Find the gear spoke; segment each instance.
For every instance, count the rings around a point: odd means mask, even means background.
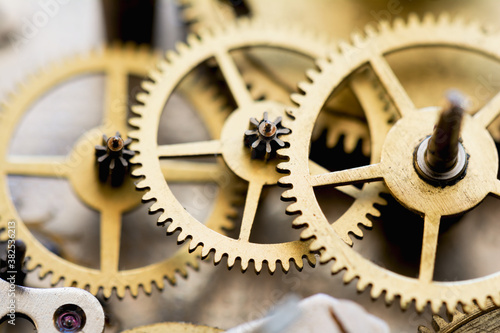
[[[436,255],[439,231],[441,215],[436,215],[426,214],[425,217],[424,226],[424,230],[420,263],[419,279],[423,282],[432,282],[434,273],[434,268],[436,259]]]
[[[355,168],[323,174],[309,176],[309,184],[314,187],[316,186],[335,185],[339,186],[357,183],[361,183],[381,180],[383,179],[382,172],[380,164],[371,164],[371,165]]]
[[[67,177],[68,169],[67,161],[65,156],[10,156],[5,164],[3,168],[6,174],[15,175],[29,176],[52,177],[56,178]]]
[[[239,240],[248,242],[250,237],[252,227],[255,217],[256,212],[258,207],[259,201],[263,186],[264,185],[256,182],[250,182],[249,185],[246,199],[245,204],[239,236]]]
[[[221,141],[217,140],[212,140],[210,141],[195,142],[166,145],[162,145],[158,146],[157,150],[157,154],[160,158],[169,157],[181,157],[200,156],[221,155]]]
[[[189,162],[170,160],[164,160],[160,161],[162,172],[167,182],[215,182],[223,176],[224,171],[220,164],[212,163]]]
[[[119,264],[120,246],[122,222],[122,215],[121,211],[113,209],[105,209],[101,211],[100,242],[100,263],[101,271],[110,273],[114,273],[118,272]],[[105,297],[109,297],[109,295],[105,295]]]
[[[370,58],[370,63],[376,75],[392,100],[400,116],[403,117],[407,113],[412,112],[416,109],[413,102],[402,85],[392,69],[383,56],[375,56]]]
[[[380,156],[382,148],[386,135],[390,129],[392,124],[390,123],[391,113],[386,110],[385,101],[380,98],[380,92],[374,87],[373,83],[369,78],[362,76],[358,76],[350,82],[350,86],[357,99],[361,105],[366,117],[370,133],[371,147],[371,162],[376,163],[380,161]]]
[[[361,190],[351,185],[347,185],[345,186],[340,186],[336,188],[339,191],[355,199],[360,195],[361,191]],[[329,172],[328,170],[311,160],[309,160],[309,168],[311,175],[316,175],[325,174]]]
[[[500,93],[497,93],[486,105],[475,114],[473,118],[481,123],[485,128],[489,126],[492,122],[500,116]]]
[[[238,106],[239,107],[246,105],[253,102],[250,92],[247,88],[246,84],[233,59],[229,53],[224,51],[219,51],[215,56],[218,63],[225,79]]]
[[[128,72],[118,65],[112,67],[107,71],[106,90],[106,96],[105,109],[103,118],[104,130],[114,132],[118,131],[124,135],[127,133],[128,97]]]

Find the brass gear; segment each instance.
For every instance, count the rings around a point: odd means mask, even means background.
[[[289,110],[296,120],[288,123],[293,133],[286,138],[292,148],[277,151],[289,160],[277,166],[284,172],[290,173],[279,181],[290,189],[284,192],[283,199],[294,201],[288,208],[289,214],[300,214],[293,223],[297,227],[306,227],[300,238],[312,240],[311,251],[321,251],[321,262],[325,263],[335,259],[332,269],[333,274],[344,270],[344,281],[348,283],[357,278],[357,290],[362,291],[371,285],[371,297],[378,298],[384,291],[386,302],[391,303],[397,295],[404,310],[413,300],[419,313],[428,303],[436,314],[444,304],[451,313],[459,302],[466,305],[477,303],[481,308],[485,308],[488,297],[500,305],[500,294],[494,286],[500,285],[500,274],[495,274],[472,280],[452,282],[433,282],[433,273],[438,229],[441,216],[453,215],[467,211],[479,203],[488,194],[500,197],[500,182],[497,178],[498,157],[494,142],[486,128],[498,116],[498,95],[474,115],[465,115],[462,136],[470,157],[467,175],[457,184],[443,189],[427,184],[413,171],[413,147],[432,130],[438,109],[428,108],[421,112],[414,112],[415,107],[384,57],[389,54],[417,47],[441,46],[474,52],[500,61],[499,39],[487,33],[478,24],[466,24],[460,20],[451,21],[448,15],[442,15],[437,19],[429,15],[422,20],[411,14],[407,23],[399,18],[392,26],[387,22],[381,22],[377,28],[370,27],[366,29],[367,39],[359,35],[353,35],[353,45],[340,43],[340,51],[331,53],[328,59],[317,62],[320,70],[307,73],[312,83],[302,83],[301,88],[304,94],[291,96],[300,108]],[[327,185],[344,187],[354,183],[366,183],[361,192],[367,202],[378,200],[377,192],[366,194],[368,190],[377,185],[385,187],[379,180],[383,180],[392,195],[406,207],[425,216],[421,270],[418,279],[402,276],[380,266],[365,258],[342,241],[335,229],[336,223],[343,223],[352,208],[336,222],[330,224],[317,203],[313,189],[317,186]],[[352,74],[366,65],[373,71],[391,98],[400,119],[391,127],[382,109],[364,106],[370,130],[372,147],[371,164],[364,167],[323,174],[311,174],[308,164],[308,141],[318,114],[333,91]],[[359,85],[358,80],[350,77],[350,85]],[[364,96],[357,94],[363,106]],[[358,210],[357,214],[364,215],[366,211]],[[483,151],[483,155],[472,152]]]
[[[262,47],[282,49],[305,55],[318,54],[325,49],[325,45],[295,28],[276,28],[271,25],[255,21],[241,20],[225,29],[218,29],[214,32],[202,31],[199,37],[192,35],[188,39],[189,45],[178,45],[179,54],[167,53],[167,60],[159,63],[160,71],[155,71],[150,74],[151,82],[146,82],[143,87],[147,92],[136,97],[145,105],[132,108],[139,117],[130,119],[130,124],[139,129],[129,134],[136,139],[131,148],[139,152],[132,160],[141,166],[132,174],[145,178],[137,183],[137,188],[149,191],[143,196],[144,201],[156,201],[150,208],[151,212],[163,212],[159,219],[159,224],[168,224],[167,232],[172,233],[179,229],[178,242],[190,239],[190,248],[194,249],[201,245],[203,259],[213,250],[215,263],[219,263],[227,255],[228,268],[234,266],[236,259],[240,259],[242,269],[246,270],[252,260],[258,273],[266,261],[270,271],[274,272],[279,261],[284,271],[288,271],[292,260],[300,270],[304,256],[311,264],[315,262],[314,255],[309,252],[309,243],[297,241],[275,244],[261,244],[249,242],[249,238],[256,210],[263,186],[277,183],[279,176],[275,171],[275,161],[266,162],[250,159],[250,151],[243,144],[243,137],[251,117],[261,118],[264,112],[268,112],[270,120],[284,115],[285,105],[272,101],[254,101],[229,52],[243,48]],[[161,179],[161,172],[158,162],[160,157],[221,156],[231,171],[249,183],[245,208],[239,239],[230,238],[208,228],[188,214],[177,201],[166,182]],[[228,116],[207,114],[206,119],[211,117],[214,128],[218,126],[220,138],[216,135],[215,140],[183,144],[158,146],[157,140],[158,122],[166,101],[181,79],[198,65],[214,57],[217,61],[239,108]],[[198,112],[207,113],[203,107]]]
[[[121,187],[114,188],[98,181],[93,147],[101,142],[103,133],[112,134],[118,130],[126,137],[128,132],[127,117],[127,84],[129,75],[144,77],[159,58],[146,47],[138,48],[131,44],[107,47],[53,66],[27,82],[2,106],[0,144],[0,181],[2,190],[0,194],[0,230],[7,230],[8,221],[16,221],[16,236],[27,243],[27,267],[30,271],[40,266],[40,278],[50,273],[52,286],[64,279],[64,286],[87,288],[95,296],[101,288],[105,298],[109,298],[115,289],[118,297],[123,297],[127,288],[135,297],[141,285],[149,295],[153,283],[160,289],[164,288],[164,278],[174,285],[177,273],[187,278],[187,265],[197,269],[199,252],[190,255],[185,246],[164,260],[136,269],[122,270],[118,268],[122,214],[140,205],[141,194],[137,192],[130,176]],[[35,176],[67,179],[80,199],[91,208],[101,212],[101,269],[93,269],[79,265],[62,258],[51,252],[35,237],[20,218],[10,198],[6,179],[8,175]],[[102,125],[83,134],[68,156],[18,156],[9,154],[8,149],[11,138],[20,120],[32,104],[52,88],[76,76],[91,73],[104,73],[108,77],[106,106]],[[216,206],[206,224],[220,232],[233,226],[227,216],[235,213],[227,190],[216,198]],[[161,166],[172,181],[183,181],[186,175],[206,166],[190,163],[166,163]],[[211,102],[214,97],[213,92],[205,89],[202,85],[191,85],[186,97],[196,95],[195,103],[204,103],[206,107],[219,111],[220,101]],[[4,231],[2,238],[8,237]]]
[[[124,331],[121,333],[218,333],[223,332],[223,330],[206,326],[195,325],[186,323],[159,323],[157,324],[149,325],[136,328]]]
[[[236,60],[241,71],[244,81],[249,85],[253,99],[267,99],[282,103],[288,103],[290,94],[296,91],[295,83],[303,79],[303,72],[309,65],[298,59],[292,58],[283,59],[277,55],[263,53],[256,50],[243,50]],[[364,155],[369,156],[369,141],[365,141],[369,136],[366,124],[352,116],[362,115],[362,111],[355,108],[346,100],[331,108],[331,114],[325,117],[326,122],[321,125],[322,129],[328,125],[329,137],[329,144],[335,145],[343,135],[344,139],[344,150],[348,153],[352,153],[358,142],[362,142]],[[287,1],[276,1],[271,4],[265,1],[253,0],[244,2],[248,4],[251,17],[256,18],[263,22],[280,22],[284,20],[280,13],[284,7],[293,14],[307,12],[309,17],[320,17],[333,10],[354,16],[359,14],[351,3],[342,4],[326,0],[316,0],[307,2],[297,1],[291,3]],[[208,0],[180,0],[184,19],[189,25],[191,31],[197,33],[200,29],[222,27],[237,19],[230,1]],[[318,24],[330,35],[338,36],[339,31],[347,32],[341,24],[330,24],[330,19],[325,19]],[[326,35],[319,35],[314,38],[323,40],[325,46],[331,44]],[[324,56],[324,53],[312,54],[320,50],[310,50],[313,59]],[[282,67],[275,68],[277,64]],[[314,23],[318,23],[317,18]]]
[[[474,306],[466,312],[456,310],[447,320],[438,315],[433,315],[432,325],[433,329],[423,326],[418,326],[418,333],[474,333],[497,332],[500,328],[500,308],[488,301],[486,308],[482,310],[476,306]]]

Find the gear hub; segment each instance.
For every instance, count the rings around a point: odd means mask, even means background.
[[[129,160],[135,155],[134,151],[128,149],[128,147],[133,140],[129,138],[124,141],[119,132],[117,132],[115,136],[109,138],[105,135],[103,135],[103,145],[97,145],[95,148],[97,162],[99,166],[99,178],[101,182],[107,182],[108,178],[111,178],[111,184],[115,187],[122,185],[125,177],[129,169]]]

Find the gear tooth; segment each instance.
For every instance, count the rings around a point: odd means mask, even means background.
[[[149,211],[151,214],[158,213],[156,212],[162,211],[162,207],[160,203],[158,202],[156,202],[150,206]]]
[[[337,274],[343,270],[344,269],[345,269],[344,265],[342,265],[339,261],[335,261],[331,268],[331,269],[332,274]]]
[[[155,281],[154,282],[158,289],[159,290],[161,291],[164,290],[165,286],[165,282],[164,284],[165,279],[164,278],[160,278],[162,279],[159,279]],[[184,269],[183,267],[182,269]]]
[[[110,288],[103,288],[103,296],[105,299],[109,299],[111,297],[112,293],[112,289]]]
[[[433,313],[438,313],[440,310],[443,304],[439,302],[431,302],[431,308]],[[424,304],[424,308],[423,306],[422,311],[426,310],[425,309],[425,305],[427,304]]]
[[[125,286],[123,285],[118,285],[115,290],[116,290],[117,297],[120,299],[124,298],[125,296]]]
[[[378,32],[376,26],[375,26],[371,24],[365,26],[364,31],[368,39],[369,38],[373,38],[377,36]]]
[[[315,251],[320,251],[323,247],[323,245],[316,239],[315,239],[311,242],[310,247],[310,251],[317,252]],[[306,228],[301,234],[301,238],[303,238],[302,236],[305,230],[307,230]]]
[[[415,306],[416,310],[418,313],[422,313],[423,312],[425,308],[428,303],[428,300],[424,298],[425,299],[419,298],[415,300]]]
[[[310,228],[306,228],[308,229],[303,230],[301,234],[301,239],[306,240],[311,238],[314,237],[314,231]]]
[[[497,293],[492,296],[492,302],[493,302],[495,306],[500,307],[500,293]]]
[[[148,98],[148,94],[144,93],[141,92],[136,95],[136,100],[143,103],[147,103]]]
[[[371,283],[367,280],[365,281],[361,276],[358,280],[356,287],[357,291],[360,292],[364,291],[370,284]]]
[[[149,71],[147,77],[151,80],[156,83],[160,82],[162,80],[162,76],[161,72],[155,69],[153,69]],[[168,68],[168,64],[163,60],[162,60],[158,62],[157,66],[159,69],[163,68],[163,70],[164,70]]]
[[[198,36],[196,34],[190,33],[187,37],[187,41],[188,45],[192,47],[200,44],[200,40]]]
[[[174,51],[167,51],[165,55],[166,58],[168,62],[172,63],[177,61],[179,57],[179,55]],[[164,64],[160,62],[158,65],[162,71],[166,69],[168,65],[164,67],[163,66]],[[166,62],[165,65],[167,64]]]
[[[408,308],[412,301],[412,298],[410,297],[405,297],[404,295],[400,295],[400,305],[401,309],[405,310],[408,309]]]
[[[244,272],[248,269],[249,264],[249,260],[247,259],[240,258],[241,260],[241,271]]]
[[[232,256],[229,252],[227,260],[227,266],[228,268],[232,268],[235,264],[236,258],[233,254]]]
[[[385,299],[385,303],[388,304],[388,305],[393,303],[394,302],[395,296],[394,294],[387,291],[386,290]]]
[[[422,24],[425,26],[431,26],[435,24],[436,20],[436,18],[433,13],[428,12],[426,13],[425,13],[422,20]],[[442,13],[439,17],[438,19],[440,23],[444,21],[445,22],[449,19],[449,15],[446,13]]]
[[[302,92],[307,93],[310,89],[311,85],[309,83],[302,81],[298,83],[298,87]]]
[[[185,241],[188,236],[187,232],[185,230],[181,230],[181,232],[179,234],[177,239],[178,243],[181,243]]]
[[[158,221],[171,222],[168,226],[167,229],[167,234],[173,234],[178,228],[179,230],[179,225],[173,221],[172,222],[171,218],[167,217],[166,214],[162,214],[158,220]]]
[[[317,70],[313,69],[308,69],[306,72],[306,74],[307,78],[311,80],[313,82],[317,79],[320,74]]]
[[[223,256],[223,252],[221,251],[216,251],[214,255],[214,263],[217,264],[221,262]]]
[[[396,17],[393,21],[393,29],[404,29],[406,27],[406,23],[404,19],[400,17]]]
[[[489,302],[490,301],[486,298],[480,298],[475,300],[479,308],[483,311],[488,308]]]
[[[130,292],[130,293],[132,297],[137,297],[138,293],[138,285],[134,284],[132,284],[128,287]]]
[[[95,284],[91,284],[89,287],[89,292],[94,295],[98,295],[96,294],[98,293],[100,288],[99,286]]]
[[[202,258],[206,258],[209,254],[211,249],[209,247],[205,246],[203,246],[202,249],[201,256]]]
[[[276,271],[276,267],[277,265],[276,261],[269,261],[268,264],[268,270],[270,274],[271,272],[271,274],[275,272]]]
[[[370,296],[374,299],[378,299],[382,293],[383,291],[384,290],[380,287],[376,285],[372,285],[370,292]]]
[[[341,40],[338,42],[338,46],[341,53],[345,55],[350,55],[354,53],[354,47],[349,43],[343,40]]]
[[[152,293],[152,284],[150,283],[146,283],[142,285],[143,288],[146,294],[149,295]]]
[[[477,309],[477,306],[473,305],[475,304],[468,303],[466,304],[462,304],[462,307],[465,313],[471,313]]]
[[[286,213],[292,214],[296,214],[300,212],[299,205],[295,204],[297,203],[293,203],[289,205],[286,210],[288,212]]]
[[[315,61],[315,63],[316,65],[320,71],[321,72],[322,72],[329,66],[329,62],[327,58],[320,58]],[[334,52],[330,52],[329,55],[329,57],[333,57],[335,56]]]
[[[143,116],[145,111],[145,107],[141,105],[133,105],[131,108],[134,114],[141,116]],[[130,121],[132,121],[132,119],[135,123],[136,124],[140,125],[139,121],[141,120],[140,118],[136,117],[135,118],[131,118]]]
[[[447,326],[449,324],[443,318],[437,315],[433,315],[432,318],[433,318],[432,321],[433,327],[437,330],[441,330]]]
[[[148,182],[144,179],[139,181],[136,183],[136,188],[140,190],[144,190],[149,188],[149,186]],[[143,169],[141,166],[133,171],[133,175],[139,177],[139,176],[143,176]],[[143,198],[149,193],[149,191],[144,193]]]
[[[349,284],[350,282],[356,278],[356,274],[353,272],[349,270],[346,270],[344,273],[343,277],[343,281],[345,284]]]
[[[304,95],[296,93],[293,93],[290,97],[292,101],[293,102],[297,104],[297,105],[301,105],[303,103],[304,99]]]
[[[392,29],[391,23],[389,21],[385,20],[382,20],[378,22],[378,27],[380,32],[384,33],[386,32],[390,32]]]
[[[175,43],[175,49],[177,52],[177,53],[179,56],[189,51],[189,46],[182,42],[179,41]]]
[[[143,89],[148,92],[150,92],[155,88],[155,84],[153,82],[144,80],[146,81],[142,81],[141,84],[142,89]]]
[[[59,276],[53,273],[52,273],[50,281],[50,284],[53,286],[59,283],[59,282],[62,278]],[[45,275],[48,273],[46,272],[47,273],[43,275]]]
[[[298,258],[292,258],[293,262],[294,263],[298,271],[302,270],[304,266],[304,262],[302,258],[300,257]]]
[[[282,261],[282,268],[284,272],[288,272],[290,268],[290,261]]]
[[[358,48],[359,48],[363,46],[365,41],[364,40],[363,36],[358,32],[352,32],[350,38],[351,36],[351,40],[352,44],[353,45]]]
[[[189,251],[191,252],[195,250],[200,244],[196,242],[192,241],[190,242],[189,243]],[[216,253],[215,258],[222,257],[222,254],[218,253]],[[218,262],[217,260],[214,261]]]
[[[413,27],[419,26],[420,24],[420,19],[418,15],[414,12],[410,12],[408,16],[408,26]]]
[[[418,333],[433,333],[430,329],[424,326],[419,326],[418,329]]]
[[[263,262],[259,260],[254,262],[254,268],[256,273],[260,273],[262,271],[263,263]]]
[[[289,201],[295,198],[293,192],[293,190],[285,190],[281,195],[281,196],[285,201]],[[281,184],[285,184],[287,183],[283,183]],[[281,180],[280,181],[281,183]]]

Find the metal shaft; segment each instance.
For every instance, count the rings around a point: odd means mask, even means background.
[[[458,159],[460,132],[464,112],[465,98],[462,94],[457,91],[450,91],[447,96],[449,103],[448,107],[444,109],[439,118],[438,122],[430,139],[428,145],[425,155],[425,161],[429,168],[435,172],[446,172],[455,167]]]

